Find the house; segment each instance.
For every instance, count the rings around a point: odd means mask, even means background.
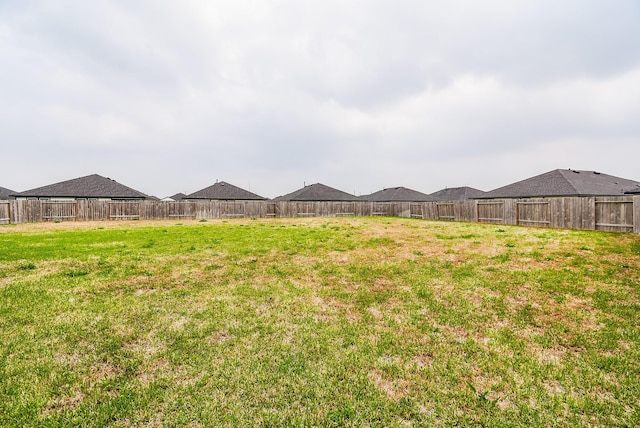
[[[177,194],[163,198],[160,200],[163,202],[179,202],[187,196],[183,193],[177,193]]]
[[[427,202],[436,201],[437,199],[431,196],[415,190],[400,186],[400,187],[385,188],[377,192],[361,197],[361,200],[373,202]]]
[[[16,192],[11,190],[3,187],[0,187],[0,200],[5,200],[9,198],[9,195],[13,195],[14,194],[18,192]]]
[[[362,200],[356,196],[328,186],[320,183],[316,183],[311,185],[306,186],[288,194],[275,198],[274,201],[343,201],[348,202]]]
[[[150,199],[147,195],[117,182],[111,179],[94,174],[87,176],[73,179],[13,194],[11,195],[19,200],[29,199],[50,200],[56,200],[60,201],[69,200],[139,200]]]
[[[183,197],[183,200],[240,200],[244,201],[259,200],[266,200],[266,198],[246,190],[223,181],[220,181],[210,186],[190,194]]]
[[[625,179],[594,171],[563,169],[558,169],[492,190],[477,198],[480,199],[503,198],[563,197],[578,196],[622,196],[625,192],[637,190],[640,183],[636,181]]]
[[[453,201],[466,200],[478,198],[485,194],[485,192],[468,186],[462,187],[446,188],[430,194],[430,197],[440,201]]]

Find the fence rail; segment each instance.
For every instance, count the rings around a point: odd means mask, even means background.
[[[165,219],[268,218],[359,216],[394,216],[412,218],[545,227],[570,229],[596,230],[640,233],[640,195],[615,197],[579,197],[524,199],[478,200],[444,202],[335,202],[315,201],[293,202],[255,201],[199,201],[177,202],[147,201],[101,201],[89,200],[67,201],[15,200],[0,201],[0,224],[12,224],[50,221],[141,220]]]

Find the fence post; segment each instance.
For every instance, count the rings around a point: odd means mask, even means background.
[[[633,198],[633,225],[634,225],[633,229],[634,233],[636,233],[640,234],[640,195],[634,195]]]

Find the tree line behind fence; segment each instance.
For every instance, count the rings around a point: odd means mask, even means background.
[[[24,200],[0,201],[0,224],[12,224],[54,221],[150,220],[183,219],[266,218],[357,216],[393,216],[424,219],[475,222],[510,225],[520,225],[572,229],[598,230],[640,233],[640,196],[623,196],[619,197],[583,197],[454,201],[442,202],[358,202],[236,201],[198,201],[176,202],[148,201],[104,201],[88,200],[66,201]]]

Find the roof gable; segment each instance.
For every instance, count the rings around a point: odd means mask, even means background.
[[[200,199],[223,200],[265,200],[266,198],[253,193],[223,181],[219,181],[213,185],[195,192],[184,197],[184,199]]]
[[[144,199],[149,197],[143,193],[121,184],[111,179],[94,174],[87,176],[73,179],[29,190],[15,194],[15,196],[24,197],[58,197],[81,198],[101,198],[124,199]]]
[[[429,195],[415,190],[400,186],[401,187],[386,188],[368,195],[362,197],[363,200],[374,202],[422,202],[435,201],[436,199]]]
[[[13,195],[18,192],[15,192],[11,190],[0,186],[0,199],[6,199],[10,196],[8,195]]]
[[[361,200],[356,196],[328,186],[320,183],[314,183],[316,184],[309,185],[288,194],[275,198],[276,201],[356,201]]]
[[[467,200],[476,198],[480,197],[485,194],[485,192],[468,186],[459,187],[449,188],[442,189],[429,195],[431,197],[441,201],[446,201]]]
[[[627,191],[640,186],[639,182],[592,171],[574,170],[569,169],[565,170],[558,169],[523,180],[485,193],[481,198],[504,198],[568,196],[611,196],[622,195]]]

